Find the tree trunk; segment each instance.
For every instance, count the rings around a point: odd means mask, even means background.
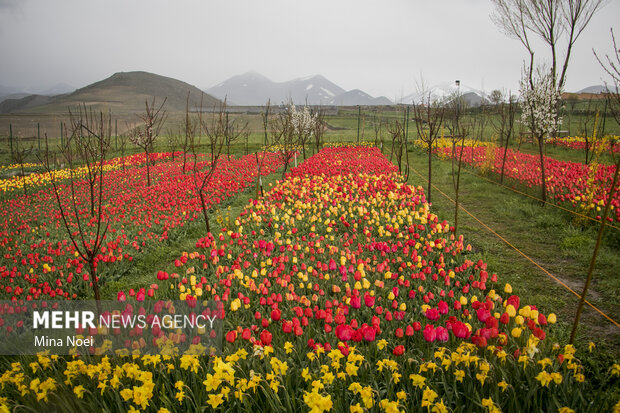
[[[96,251],[92,251],[93,257],[89,257],[88,264],[89,265],[91,281],[93,286],[94,298],[96,303],[97,310],[100,316],[102,312],[100,300],[101,300],[100,296],[100,292],[96,272],[95,263]]]
[[[91,212],[91,217],[95,217],[95,185],[96,175],[93,180],[92,182],[89,177],[90,200],[90,205],[91,209],[90,214]]]
[[[547,199],[546,186],[546,178],[544,162],[543,147],[543,145],[544,137],[540,137],[538,138],[539,146],[540,164],[541,168],[542,188],[541,198],[543,202],[542,203],[543,207]]]
[[[201,203],[201,207],[203,214],[203,215],[205,222],[205,226],[207,233],[207,234],[211,232],[210,229],[210,225],[207,210],[206,204],[202,190],[203,189],[199,189],[198,191]]]
[[[149,188],[151,184],[150,177],[150,169],[149,164],[150,159],[148,149],[146,152],[145,150],[146,158],[146,162],[147,180],[147,186],[149,186]]]
[[[284,168],[282,174],[282,179],[286,178],[285,177],[285,174],[288,168],[288,165],[290,161],[287,159],[284,164]]]
[[[24,169],[23,162],[24,161],[20,162],[20,166],[22,178],[22,182],[23,186],[24,195],[26,198],[28,197],[26,180],[25,179],[25,174]]]
[[[428,191],[427,202],[431,203],[431,188],[432,168],[432,143],[429,139],[428,148]]]
[[[461,146],[461,150],[459,155],[456,181],[455,200],[455,215],[454,222],[455,234],[458,227],[458,220],[459,202],[460,182],[460,178],[462,163],[462,158],[464,146],[465,139],[463,136]]]
[[[504,184],[503,183],[505,171],[505,164],[507,155],[508,145],[508,144],[509,139],[507,135],[504,148],[504,152],[503,156],[501,174],[500,179],[500,183]]]

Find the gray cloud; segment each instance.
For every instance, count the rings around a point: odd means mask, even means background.
[[[282,0],[184,1],[68,0],[0,0],[0,84],[25,88],[45,88],[63,82],[79,87],[107,77],[118,71],[143,70],[177,78],[203,88],[212,86],[231,76],[250,70],[255,70],[277,81],[319,73],[346,89],[360,88],[375,96],[382,95],[393,98],[412,92],[420,73],[432,84],[459,79],[465,84],[488,90],[503,87],[516,89],[525,52],[518,42],[503,36],[490,20],[491,2],[484,0],[444,0],[436,2],[417,0],[390,0],[380,3],[368,0],[316,0],[309,2]],[[615,24],[620,13],[620,2],[610,2],[602,12],[596,15],[575,48],[568,75],[567,90],[576,90],[599,82],[603,74],[591,52],[592,48],[609,49],[609,28]]]
[[[4,9],[9,10],[14,10],[23,2],[19,0],[0,0],[0,10]]]

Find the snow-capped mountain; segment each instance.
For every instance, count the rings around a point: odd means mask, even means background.
[[[235,76],[204,91],[223,100],[225,96],[230,104],[243,105],[264,105],[268,100],[277,105],[291,101],[298,105],[308,104],[315,105],[367,105],[392,104],[385,97],[375,98],[359,90],[347,91],[320,75],[316,75],[299,78],[283,82],[275,82],[256,72],[251,71],[240,75]]]
[[[460,88],[456,86],[454,82],[445,82],[433,86],[424,91],[417,91],[401,99],[399,103],[410,104],[426,103],[428,101],[429,95],[432,102],[446,102],[455,98],[458,94],[471,106],[479,106],[483,103],[489,103],[489,98],[485,93],[479,90],[461,83]]]

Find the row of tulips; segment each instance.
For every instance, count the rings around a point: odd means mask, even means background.
[[[589,145],[589,150],[593,152],[609,152],[620,153],[620,144],[618,144],[620,137],[618,136],[605,136],[604,138],[600,139],[589,138],[587,144],[585,138],[581,137],[574,137],[552,138],[547,141],[549,144],[560,147],[584,151],[586,147],[586,144]]]
[[[18,164],[0,165],[0,173],[13,170],[17,170],[23,168],[43,168],[43,164],[37,163],[24,162],[23,164]]]
[[[21,405],[47,409],[125,411],[300,411],[304,412],[501,411],[607,411],[618,401],[617,387],[620,365],[613,365],[595,390],[572,347],[553,343],[545,336],[557,317],[526,304],[480,260],[472,261],[468,246],[431,212],[421,189],[404,183],[393,167],[376,148],[325,149],[298,167],[261,199],[251,201],[230,229],[198,239],[195,251],[182,254],[175,262],[175,272],[158,271],[156,298],[208,299],[223,303],[225,338],[218,356],[146,356],[130,358],[63,358],[47,356],[13,362],[5,368],[0,378],[5,409]]]
[[[166,243],[170,236],[190,222],[202,218],[200,201],[195,191],[194,178],[191,172],[193,161],[188,161],[185,167],[179,158],[172,162],[170,153],[156,155],[158,163],[151,167],[152,185],[146,186],[146,171],[143,154],[109,161],[115,167],[104,173],[102,217],[109,225],[102,248],[96,259],[98,273],[103,282],[124,272],[135,257],[155,243]],[[0,299],[22,298],[33,299],[61,297],[66,298],[85,298],[90,296],[90,275],[85,264],[68,238],[53,191],[46,187],[27,196],[17,195],[0,203],[0,214],[4,217],[0,224]],[[214,207],[254,184],[258,170],[254,154],[237,159],[221,159],[212,178],[206,201],[208,207]],[[88,183],[84,180],[77,180],[74,189],[82,225],[87,222],[87,230],[94,233],[96,222],[90,218]],[[59,197],[69,217],[69,224],[77,231],[77,223],[73,209],[70,185],[57,174]],[[270,174],[282,164],[275,154],[267,154],[261,174]],[[198,157],[196,168],[203,174],[208,162]],[[124,170],[118,167],[125,164]]]
[[[594,164],[586,165],[578,162],[562,161],[548,157],[544,157],[544,164],[546,173],[548,197],[558,203],[588,214],[597,219],[601,219],[600,215],[605,206],[615,170],[615,165]],[[505,176],[529,188],[539,188],[542,182],[539,156],[508,149],[504,170]],[[501,174],[504,152],[504,148],[497,148],[489,152],[489,148],[477,147],[463,147],[462,161],[475,167],[480,168],[490,164],[493,174]],[[620,189],[616,189],[611,200],[611,212],[607,220],[620,222]],[[458,159],[462,148],[443,147],[435,151],[439,156],[449,158],[453,156]]]
[[[437,149],[442,149],[446,148],[459,147],[463,144],[463,146],[470,147],[482,147],[495,146],[492,142],[483,141],[474,139],[466,138],[463,143],[459,138],[459,141],[451,138],[441,137],[435,140],[433,147]],[[423,141],[419,139],[414,140],[414,145],[422,149],[427,149],[427,144]]]
[[[5,179],[0,179],[0,193],[5,192],[10,192],[14,190],[21,190],[25,184],[29,188],[33,187],[37,189],[51,184],[52,180],[64,180],[68,179],[72,176],[79,179],[84,177],[88,174],[88,170],[84,165],[73,169],[67,168],[54,169],[53,175],[46,171],[42,172],[29,174],[25,176],[15,176]],[[140,153],[120,158],[114,158],[104,161],[103,171],[107,172],[119,169],[125,164],[135,166],[144,163],[145,157],[144,153]],[[167,157],[170,154],[160,153],[150,154],[151,162],[159,161]],[[36,167],[42,170],[43,164],[34,164],[24,163],[23,168]],[[22,165],[11,165],[7,167],[13,169],[20,168],[21,170]]]

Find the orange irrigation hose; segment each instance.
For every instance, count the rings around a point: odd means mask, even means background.
[[[520,250],[499,234],[496,232],[483,222],[472,214],[460,204],[459,206],[461,209],[485,228],[500,239],[541,270],[547,275],[573,294],[581,300],[581,295],[572,289],[562,281],[536,262],[531,258]],[[585,299],[585,303],[609,321],[617,327],[620,328],[620,324],[591,303]],[[456,202],[433,184],[431,186],[443,196],[455,204]],[[414,167],[411,168],[420,178],[425,179]]]

